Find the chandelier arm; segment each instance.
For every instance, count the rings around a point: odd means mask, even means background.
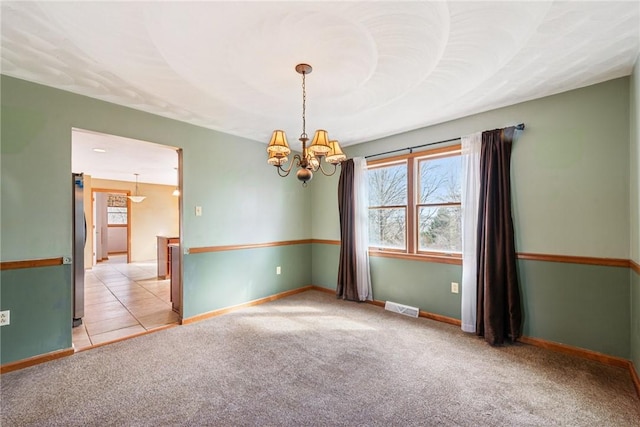
[[[333,171],[330,172],[332,173],[329,173],[323,169],[322,164],[323,163],[319,162],[319,170],[326,176],[331,176],[335,174],[337,170],[337,165],[335,164],[333,164]]]
[[[294,164],[296,164],[298,168],[302,160],[298,154],[295,154],[292,159],[290,163],[288,168],[285,168],[280,165],[277,165],[277,168],[279,176],[284,177],[288,176],[293,168]]]
[[[276,165],[277,170],[280,177],[287,177],[289,174],[292,168],[290,167],[287,169],[282,168],[282,166]]]

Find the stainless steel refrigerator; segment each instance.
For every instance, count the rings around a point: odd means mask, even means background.
[[[82,173],[79,174],[73,173],[73,238],[72,265],[73,269],[72,280],[73,306],[73,327],[81,325],[84,314],[84,249],[86,242],[86,218],[84,212],[84,203],[83,199],[84,183],[84,178]]]

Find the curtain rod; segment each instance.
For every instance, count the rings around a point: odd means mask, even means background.
[[[398,152],[409,150],[410,153],[412,153],[414,149],[419,148],[450,142],[456,141],[461,139],[461,136],[456,138],[448,139],[430,143],[409,147],[398,149],[376,154],[369,155],[364,157],[365,159],[384,155],[391,154]],[[524,122],[519,124],[515,126],[516,130],[524,130],[525,126]]]

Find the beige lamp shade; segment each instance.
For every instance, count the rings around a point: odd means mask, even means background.
[[[317,156],[322,156],[327,154],[330,150],[329,139],[327,130],[316,130],[312,143],[309,149],[311,153]]]
[[[285,132],[281,130],[275,130],[272,135],[271,139],[267,148],[267,150],[270,154],[273,153],[279,153],[285,156],[287,156],[291,151],[288,145]]]
[[[141,196],[135,195],[133,196],[127,196],[131,201],[135,203],[139,203],[143,201],[146,197],[147,196]]]
[[[325,157],[325,161],[332,164],[337,164],[342,162],[346,159],[346,155],[343,153],[338,141],[337,140],[333,140],[329,142],[330,150]]]
[[[287,162],[288,161],[288,157],[282,153],[270,152],[269,151],[268,164],[276,166],[280,166]]]

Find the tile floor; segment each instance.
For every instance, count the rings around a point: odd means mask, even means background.
[[[85,314],[82,325],[73,328],[73,344],[76,351],[88,348],[95,345],[129,336],[152,329],[179,322],[179,315],[171,310],[170,295],[170,280],[157,280],[157,266],[155,261],[126,264],[126,255],[112,255],[108,261],[99,263],[85,273]]]

